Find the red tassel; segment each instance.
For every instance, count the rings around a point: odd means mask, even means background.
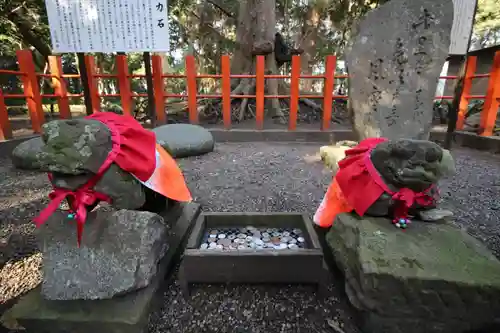
[[[397,204],[396,205],[394,213],[394,218],[398,220],[401,218],[407,219],[406,218],[408,217],[408,213],[409,209],[405,204],[404,202],[400,201],[395,203]]]
[[[83,233],[83,229],[84,221],[77,220],[77,244],[79,248],[81,244],[82,235]]]

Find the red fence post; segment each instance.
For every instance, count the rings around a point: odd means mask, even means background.
[[[265,56],[257,56],[256,69],[256,123],[259,130],[263,130],[264,116],[264,104],[265,94],[264,96],[265,88]]]
[[[467,69],[464,80],[462,93],[460,97],[459,107],[456,126],[456,130],[462,130],[464,126],[469,103],[469,98],[472,86],[474,76],[476,71],[477,61],[477,56],[469,56],[467,60]]]
[[[126,115],[131,115],[132,110],[131,105],[132,107],[132,93],[130,85],[127,58],[125,55],[117,55],[116,58],[117,72],[120,96],[121,98],[123,113]]]
[[[336,56],[330,55],[326,58],[324,78],[324,85],[323,108],[323,120],[321,130],[328,130],[330,126],[332,115],[332,106],[334,85],[335,81],[336,61]]]
[[[94,57],[89,55],[85,55],[85,63],[87,71],[87,76],[89,88],[92,107],[92,113],[100,112],[100,99],[99,92],[97,84],[97,79],[95,76],[95,61]]]
[[[296,130],[299,104],[299,99],[300,91],[299,86],[300,80],[301,68],[300,55],[294,55],[292,58],[291,76],[290,95],[290,105],[289,128],[290,131]]]
[[[0,141],[13,138],[12,137],[12,130],[10,122],[8,116],[8,111],[6,106],[4,97],[0,88]]]
[[[16,50],[20,71],[23,72],[22,79],[28,108],[32,125],[32,128],[35,133],[41,133],[41,126],[44,121],[44,116],[42,103],[36,70],[31,51],[29,50]]]
[[[55,93],[58,97],[57,101],[59,110],[59,114],[62,119],[69,119],[72,117],[70,109],[70,105],[65,82],[63,76],[62,62],[60,56],[49,56],[48,61],[49,66],[52,77],[52,85],[54,89]]]
[[[227,55],[223,55],[221,59],[222,88],[222,97],[223,115],[223,119],[224,127],[228,130],[231,126],[231,89],[230,66],[230,57]]]
[[[152,68],[153,82],[155,101],[155,107],[156,119],[158,124],[165,124],[166,122],[165,106],[164,85],[163,71],[162,60],[161,56],[157,55],[152,55]]]
[[[497,51],[495,54],[490,74],[489,82],[484,104],[483,109],[481,114],[480,133],[481,136],[489,136],[493,135],[493,130],[494,132],[498,112],[500,100],[500,51]]]
[[[196,69],[196,65],[194,56],[188,55],[185,60],[185,64],[187,84],[188,101],[189,119],[191,124],[198,124],[197,98],[197,86],[196,75],[197,77]]]

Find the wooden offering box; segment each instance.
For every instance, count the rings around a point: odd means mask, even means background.
[[[188,284],[193,283],[306,283],[316,284],[321,287],[325,280],[327,275],[323,265],[323,252],[311,221],[305,214],[289,213],[204,213],[199,216],[191,234],[180,268],[179,275],[184,291],[188,292]],[[233,244],[229,239],[244,238],[240,231],[249,230],[258,234],[268,243],[264,244],[257,237],[258,248],[237,249],[232,245],[223,249],[206,248],[208,236],[211,230],[216,230],[212,236],[220,241],[219,237],[222,232],[225,240],[224,245]],[[276,241],[283,239],[296,242],[297,238],[301,246],[289,245],[290,249]],[[269,245],[267,236],[271,236],[277,246],[269,248],[264,245]],[[296,236],[295,241],[289,237],[284,237],[291,234]],[[255,247],[255,243],[250,244]]]

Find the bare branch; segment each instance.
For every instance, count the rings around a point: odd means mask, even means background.
[[[212,0],[206,0],[207,2],[211,4],[222,12],[227,16],[231,18],[234,18],[234,15],[228,10],[224,8],[220,5],[216,3]]]

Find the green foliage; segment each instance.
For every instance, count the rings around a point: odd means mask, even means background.
[[[475,20],[473,41],[477,43],[479,47],[484,47],[500,44],[500,5],[497,0],[478,0],[478,6]]]

